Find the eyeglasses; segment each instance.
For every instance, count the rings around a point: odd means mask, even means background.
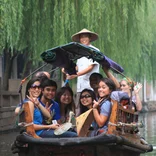
[[[92,96],[87,94],[86,95],[80,96],[80,99],[86,98],[90,98]]]
[[[35,88],[41,89],[41,86],[39,85],[32,85],[31,88],[33,89],[37,89]]]

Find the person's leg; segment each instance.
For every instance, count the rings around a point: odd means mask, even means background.
[[[72,137],[77,137],[77,133],[69,131],[66,132],[60,135],[56,135],[54,134],[54,130],[50,129],[51,130],[44,130],[40,135],[40,137],[45,138],[59,138]]]
[[[76,95],[75,102],[75,115],[76,117],[80,115],[80,106],[79,102],[80,98],[80,93],[79,91]]]
[[[43,131],[40,135],[40,137],[45,138],[55,138],[57,136],[54,134],[54,130],[50,129],[48,130],[43,130]]]
[[[77,133],[76,132],[68,131],[62,134],[57,136],[58,137],[62,138],[67,137],[77,137]]]

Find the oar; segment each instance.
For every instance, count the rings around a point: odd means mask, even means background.
[[[66,86],[68,82],[69,84],[69,80],[67,79],[66,79],[63,86]]]

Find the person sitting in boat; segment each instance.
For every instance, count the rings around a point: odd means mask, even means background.
[[[38,98],[41,93],[41,89],[40,80],[35,78],[34,78],[30,80],[27,85],[27,91],[26,93],[28,94],[27,97],[29,99],[28,103],[29,105],[30,111],[32,114],[34,128],[37,135],[43,138],[47,138],[64,137],[77,137],[77,134],[73,132],[66,132],[61,135],[57,136],[54,134],[54,130],[58,128],[60,125],[57,123],[50,124],[48,125],[44,125],[43,122],[44,118],[42,117],[44,116],[48,118],[50,118],[50,114],[51,115],[47,109],[46,109],[44,104],[39,101]],[[46,92],[46,97],[51,100],[51,95],[53,92],[53,85],[54,81],[49,79],[48,79],[43,82],[45,82],[44,85],[45,86],[43,90],[42,89],[42,94]],[[52,103],[55,105],[58,103]],[[44,102],[49,102],[48,100]],[[34,97],[35,94],[35,99]],[[53,110],[55,110],[54,108]],[[56,113],[55,115],[57,115]],[[59,109],[59,106],[58,107]]]
[[[52,122],[56,122],[61,123],[60,120],[61,116],[60,115],[60,109],[59,104],[55,101],[54,100],[56,94],[57,88],[57,83],[54,81],[50,79],[45,79],[41,84],[42,89],[42,93],[39,99],[39,102],[50,112],[51,116],[51,118],[45,123],[50,124],[51,124],[52,120],[54,121]]]
[[[103,78],[99,81],[98,92],[98,97],[99,97],[98,101],[94,100],[93,103],[93,113],[96,124],[95,126],[94,124],[94,130],[91,134],[91,136],[94,136],[99,134],[103,132],[107,132],[108,127],[108,123],[111,112],[112,105],[110,97],[112,91],[115,91],[116,89],[115,83],[110,79],[108,78]]]
[[[33,78],[36,78],[40,80],[40,83],[43,83],[41,82],[48,78],[50,78],[50,74],[48,72],[44,71],[40,71],[33,75]],[[23,103],[24,102],[25,102],[26,99],[27,101],[27,97],[24,101],[18,104],[16,108],[15,109],[15,115],[19,115],[20,109],[21,111],[21,107]]]
[[[87,111],[88,110],[93,108],[93,101],[96,100],[96,95],[94,91],[89,89],[85,89],[81,92],[80,97],[80,103],[79,101],[80,105],[80,114],[81,114]]]
[[[59,104],[60,108],[61,117],[60,121],[61,119],[61,123],[64,123],[69,121],[69,112],[72,111],[75,115],[75,105],[73,95],[74,95],[72,89],[68,86],[63,86],[65,87],[61,87],[56,94],[55,99],[55,101]],[[74,122],[73,124],[75,124]]]
[[[133,105],[134,105],[135,108],[133,108],[137,111],[141,111],[142,107],[142,103],[139,95],[139,92],[142,87],[142,84],[140,83],[135,84],[131,79],[127,78],[123,78],[120,83],[120,87],[121,91],[122,91],[126,92],[129,96],[131,100]]]

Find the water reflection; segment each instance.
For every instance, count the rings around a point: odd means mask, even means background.
[[[139,115],[139,120],[144,122],[144,127],[140,129],[141,136],[143,136],[148,143],[153,145],[154,149],[153,152],[147,153],[148,154],[143,154],[140,156],[156,156],[156,112],[151,112],[147,113],[143,113]],[[14,131],[7,133],[0,133],[0,156],[17,156],[17,154],[12,154],[11,149],[11,145],[13,141],[14,141],[16,137],[19,133],[20,132]]]
[[[150,112],[148,113],[144,113],[140,114],[139,119],[141,121],[143,121],[144,125],[144,127],[140,129],[140,132],[141,134],[145,139],[148,143],[153,145],[153,150],[154,148],[153,152],[151,152],[146,154],[140,155],[143,156],[156,156],[156,112]]]
[[[11,144],[12,144],[16,137],[19,133],[19,132],[14,130],[14,131],[2,133],[1,131],[0,136],[0,156],[18,156],[18,154],[12,154],[11,148]]]

